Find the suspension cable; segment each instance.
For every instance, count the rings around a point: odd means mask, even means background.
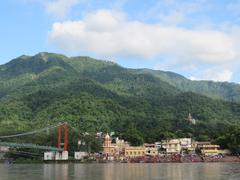
[[[68,124],[69,129],[70,128],[77,133],[81,133],[79,130],[72,126]]]
[[[14,150],[16,151],[10,151],[10,153],[17,154],[25,154],[35,156],[41,156],[43,155],[39,153],[35,153],[24,151],[18,151]]]
[[[41,132],[46,131],[50,129],[53,129],[62,125],[66,123],[58,123],[60,124],[50,126],[40,129],[28,132],[17,134],[14,135],[0,136],[0,139],[11,138],[25,136],[35,134]]]

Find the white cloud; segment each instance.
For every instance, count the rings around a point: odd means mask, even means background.
[[[227,69],[217,69],[213,68],[215,69],[209,69],[204,72],[200,75],[198,76],[200,77],[191,76],[190,79],[193,80],[205,80],[222,81],[230,81],[232,80],[233,72]]]
[[[200,12],[204,10],[206,6],[206,3],[204,3],[204,0],[193,0],[189,1],[175,0],[162,0],[160,1],[156,1],[152,8],[147,11],[147,14],[151,20],[152,18],[157,19],[163,24],[172,25],[176,25],[183,24],[187,22],[191,24],[192,23],[196,21],[196,16],[193,15]],[[198,24],[199,22],[197,18]]]
[[[79,2],[80,4],[80,0],[57,0],[51,1],[52,0],[45,2],[46,9],[48,13],[58,17],[63,17],[67,15],[72,8],[74,6],[78,4]]]
[[[166,24],[179,24],[185,21],[185,14],[181,13],[183,12],[175,11],[170,12],[169,14],[165,15],[160,14],[159,17],[161,21],[162,22]]]
[[[82,20],[76,21],[70,21],[54,23],[49,34],[49,41],[56,46],[70,52],[92,52],[100,55],[117,57],[121,56],[132,56],[146,59],[168,54],[172,56],[176,59],[181,62],[181,58],[186,63],[193,60],[197,62],[208,63],[212,64],[225,63],[233,61],[239,56],[239,52],[237,51],[236,40],[231,34],[214,30],[203,31],[205,30],[194,30],[169,26],[165,26],[156,24],[148,24],[137,21],[128,21],[124,13],[115,11],[103,10],[96,11],[98,12],[87,14]]]
[[[25,3],[36,3],[44,7],[47,13],[48,13],[56,17],[63,17],[67,16],[70,12],[72,8],[80,3],[82,3],[90,1],[91,0],[20,0],[23,1]]]

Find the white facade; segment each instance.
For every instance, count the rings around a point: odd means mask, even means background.
[[[180,139],[175,139],[167,140],[163,141],[161,145],[162,145],[162,148],[166,150],[166,153],[175,154],[180,154],[183,149],[191,149],[192,147],[192,139],[190,138],[178,138]]]
[[[56,160],[68,160],[68,151],[64,151],[62,152],[44,152],[44,159],[45,161]]]
[[[68,160],[68,151],[63,151],[62,154],[62,160]]]
[[[162,143],[160,142],[155,142],[155,146],[159,151],[162,147]]]
[[[180,154],[181,150],[181,147],[179,139],[171,139],[173,140],[169,140],[163,141],[162,146],[162,148],[166,149],[166,153],[173,154]]]
[[[55,160],[55,152],[44,152],[44,160],[46,161],[51,160]]]
[[[192,146],[192,139],[190,138],[181,138],[179,139],[181,147],[182,148],[191,148]]]
[[[56,152],[55,156],[55,160],[62,160],[62,157],[61,152]]]
[[[80,160],[87,156],[88,154],[85,152],[75,152],[74,155],[74,159],[76,160]]]
[[[61,152],[56,152],[55,156],[55,160],[68,160],[68,151],[65,151]]]
[[[158,148],[156,147],[146,147],[145,151],[145,155],[157,156],[158,154]]]

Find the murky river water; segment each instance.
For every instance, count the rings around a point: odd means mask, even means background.
[[[45,164],[23,165],[15,164],[17,165],[10,165],[0,164],[0,180],[69,180],[159,180],[205,180],[219,180],[223,179],[230,180],[240,180],[240,163],[197,163],[193,164],[175,163],[169,164]]]

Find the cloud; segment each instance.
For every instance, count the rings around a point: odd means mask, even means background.
[[[179,24],[185,21],[186,18],[184,13],[177,11],[173,11],[169,13],[170,14],[164,15],[161,14],[160,13],[159,18],[161,21],[162,22],[166,24]]]
[[[79,53],[84,52],[90,52],[105,56],[122,57],[135,57],[144,59],[148,59],[156,57],[160,55],[170,55],[181,62],[181,58],[186,63],[193,60],[199,62],[213,64],[224,63],[234,61],[239,55],[234,37],[229,33],[215,30],[194,30],[170,26],[166,26],[157,24],[149,24],[137,21],[129,21],[124,13],[120,12],[105,10],[99,10],[98,12],[87,14],[84,18],[78,21],[70,21],[54,23],[50,32],[49,33],[49,42],[58,47],[66,51]]]
[[[176,25],[183,24],[187,22],[191,24],[196,21],[196,17],[195,15],[202,11],[206,8],[206,4],[204,1],[206,0],[188,0],[184,1],[180,0],[164,0],[160,1],[156,1],[152,7],[147,12],[149,18],[153,18],[157,19],[163,24],[172,25]]]
[[[57,17],[63,17],[67,15],[69,13],[73,6],[78,5],[76,4],[80,3],[80,0],[55,0],[53,1],[49,1],[45,2],[45,6],[48,13],[53,15]]]
[[[20,0],[23,2],[27,4],[30,3],[36,3],[44,7],[45,8],[47,13],[54,16],[55,17],[64,17],[68,15],[74,6],[78,5],[80,3],[85,3],[91,0]]]
[[[233,72],[227,69],[217,69],[213,68],[215,69],[209,69],[204,72],[200,75],[198,76],[200,77],[191,76],[190,79],[193,80],[210,80],[208,79],[215,81],[230,81],[232,80]]]

